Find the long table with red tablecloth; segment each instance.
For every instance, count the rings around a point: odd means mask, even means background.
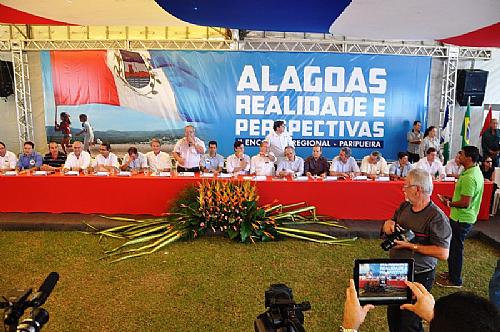
[[[59,173],[46,176],[0,176],[1,197],[0,202],[0,212],[38,212],[61,213],[106,214],[124,214],[137,215],[142,214],[159,215],[167,211],[182,190],[202,180],[198,177],[162,177],[138,175],[130,177],[113,176],[103,177],[92,175],[66,176]],[[264,181],[256,181],[261,204],[277,202],[285,204],[303,202],[316,207],[319,214],[341,219],[364,220],[384,220],[391,217],[404,198],[402,190],[403,182],[397,181],[384,182],[343,180],[335,181],[310,180],[306,181],[277,180],[269,178]],[[452,196],[454,190],[455,182],[435,182],[432,199],[448,215],[450,210],[437,199],[437,194]],[[492,194],[493,183],[486,181],[479,220],[488,220],[490,199]],[[217,181],[235,181],[233,180],[221,179]]]

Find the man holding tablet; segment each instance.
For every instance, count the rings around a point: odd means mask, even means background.
[[[414,169],[409,172],[404,184],[403,189],[405,200],[395,212],[393,218],[386,221],[383,226],[382,231],[386,236],[393,234],[397,228],[414,231],[415,236],[410,242],[395,240],[395,246],[390,249],[389,254],[390,258],[399,259],[414,258],[414,281],[422,284],[427,290],[431,290],[435,276],[435,269],[438,259],[444,260],[448,258],[451,235],[451,228],[448,219],[442,210],[433,203],[430,198],[433,190],[433,184],[431,176],[426,170]],[[399,305],[389,305],[387,311],[387,315],[390,331],[423,331],[421,319],[412,312],[400,310]]]

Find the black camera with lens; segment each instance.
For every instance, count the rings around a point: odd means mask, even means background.
[[[265,290],[265,308],[267,308],[266,312],[260,314],[254,322],[254,330],[257,332],[306,332],[303,326],[304,322],[304,317],[303,312],[311,309],[311,306],[309,302],[296,303],[293,298],[292,289],[284,284],[271,284],[269,289]]]
[[[59,278],[58,273],[52,271],[35,294],[31,288],[23,290],[17,290],[12,294],[8,296],[0,296],[0,309],[4,309],[4,324],[6,327],[6,331],[13,332],[39,332],[49,319],[49,313],[41,307],[49,297]],[[32,308],[29,318],[19,321],[27,308]]]
[[[405,241],[409,242],[414,239],[415,235],[413,231],[409,229],[404,228],[398,224],[395,224],[395,229],[393,233],[389,235],[387,235],[387,239],[381,243],[381,248],[386,251],[390,250],[392,248],[396,245],[395,241],[397,240],[401,241]]]

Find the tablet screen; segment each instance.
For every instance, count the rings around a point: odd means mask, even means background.
[[[383,304],[395,304],[410,303],[412,294],[411,290],[406,286],[405,281],[413,281],[413,260],[373,259],[375,260],[356,260],[355,266],[354,277],[360,303]]]

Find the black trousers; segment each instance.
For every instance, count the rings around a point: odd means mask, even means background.
[[[387,318],[390,332],[423,332],[422,320],[417,315],[410,311],[406,310],[401,310],[399,305],[390,305],[387,309]],[[435,269],[427,272],[414,275],[414,281],[420,283],[429,291],[430,291],[434,282],[435,276]]]

